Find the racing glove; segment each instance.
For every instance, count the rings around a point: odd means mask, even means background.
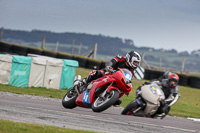
[[[114,73],[116,71],[110,66],[105,66],[107,67],[103,70],[106,72]]]

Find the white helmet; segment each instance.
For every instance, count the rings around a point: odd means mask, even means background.
[[[140,53],[134,52],[136,51],[132,51],[126,54],[126,59],[125,57],[127,64],[128,62],[129,67],[134,68],[132,69],[136,69],[140,62],[141,62],[141,58],[139,54]]]

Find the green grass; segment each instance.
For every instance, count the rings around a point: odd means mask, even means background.
[[[190,88],[192,87],[186,87],[180,86],[179,89],[180,94],[181,92],[181,97],[172,107],[172,111],[171,109],[170,115],[173,115],[183,117],[191,117],[200,118],[200,89]]]
[[[179,91],[181,95],[180,99],[172,106],[169,115],[173,115],[188,118],[186,117],[191,117],[200,118],[200,112],[199,114],[200,106],[200,89],[193,88],[189,87],[179,86]],[[0,84],[0,91],[13,92],[11,93],[23,94],[36,95],[54,98],[61,98],[66,94],[67,90],[63,89],[63,90],[52,89],[40,88],[27,87],[27,88],[16,87],[8,85],[4,85]],[[130,92],[129,96],[124,95],[122,98],[123,101],[121,105],[120,106],[124,107],[133,100],[134,100],[135,96],[136,89],[146,81],[147,80],[140,80],[134,79],[132,82],[133,87],[131,92]],[[91,71],[90,69],[78,68],[76,70],[76,74],[78,74],[82,76],[82,78],[88,76],[89,72]]]
[[[170,115],[187,118],[188,117],[200,118],[200,111],[199,113],[200,107],[200,89],[197,89],[189,87],[179,86],[179,91],[181,95],[180,99],[172,106],[169,115]],[[18,122],[13,122],[5,120],[0,120],[0,133],[38,133],[36,132],[45,133],[50,133],[48,132],[55,133],[62,133],[66,132],[71,133],[87,133],[90,131],[75,130],[50,126],[41,125],[35,124],[22,123]],[[29,87],[25,88],[20,87],[16,87],[8,85],[4,85],[0,84],[0,91],[10,92],[20,94],[24,94],[35,95],[54,98],[62,98],[66,94],[67,90],[63,89],[63,90],[52,89],[40,88]],[[146,80],[140,80],[134,79],[132,83],[133,87],[131,92],[130,92],[129,96],[124,95],[122,98],[123,102],[120,106],[124,107],[128,104],[133,100],[135,99],[135,92],[137,88],[138,87],[143,84]],[[76,70],[76,74],[78,74],[82,76],[82,78],[86,77],[91,70],[82,68],[77,68]]]
[[[63,90],[59,89],[60,90],[54,89],[49,89],[43,88],[39,87],[41,88],[31,87],[18,87],[7,85],[0,84],[0,91],[10,92],[18,94],[26,94],[40,96],[55,98],[61,98],[65,95],[67,91],[66,89],[61,89]],[[78,68],[76,69],[76,73],[82,76],[83,79],[85,77],[88,76],[89,72],[91,71],[90,69]]]
[[[95,132],[89,131],[78,130],[72,129],[62,128],[53,126],[49,126],[36,124],[23,123],[19,122],[14,122],[6,120],[1,120],[0,118],[0,133],[93,133]]]
[[[18,87],[7,85],[0,84],[0,91],[10,92],[18,94],[26,94],[40,96],[48,97],[53,98],[61,98],[66,92],[66,90],[65,89],[61,90],[53,89],[40,88],[30,87]]]

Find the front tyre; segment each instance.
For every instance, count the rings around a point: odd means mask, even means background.
[[[65,95],[62,100],[62,103],[63,107],[71,109],[76,107],[77,106],[76,103],[76,99],[78,95],[74,88],[72,87]]]
[[[133,112],[133,111],[137,109],[139,105],[138,104],[136,101],[133,101],[127,105],[124,109],[121,114],[124,115],[134,115]]]
[[[101,95],[98,97],[97,98],[94,102],[92,106],[92,110],[95,112],[100,112],[105,110],[114,104],[118,99],[120,94],[119,93],[117,90],[111,90],[110,92],[105,94],[105,96],[101,96]]]

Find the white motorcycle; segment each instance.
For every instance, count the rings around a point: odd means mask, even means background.
[[[161,101],[163,101],[165,100],[165,96],[162,90],[157,84],[153,83],[150,84],[141,86],[138,90],[137,88],[136,99],[127,105],[124,109],[121,114],[124,115],[131,115],[145,117],[155,118],[159,117],[162,119],[167,115],[166,113],[158,114],[157,113],[158,110],[161,105],[160,106]],[[173,105],[178,99],[180,95],[179,93],[178,95],[173,102],[168,105],[169,106]]]

